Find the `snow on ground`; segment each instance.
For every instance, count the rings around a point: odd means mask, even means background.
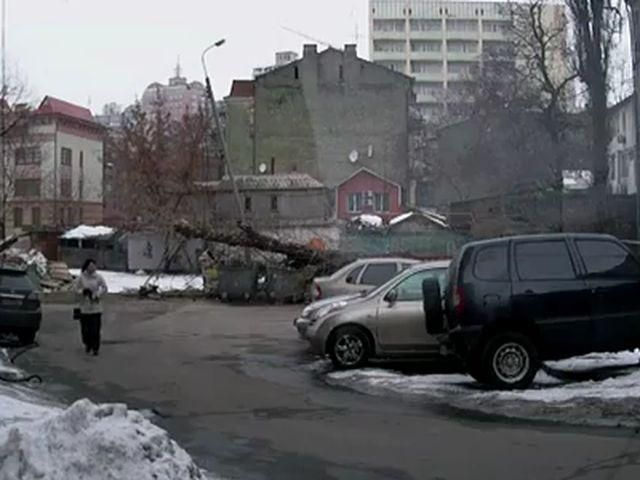
[[[61,237],[63,239],[83,239],[104,236],[112,235],[115,231],[113,228],[104,226],[93,226],[81,225],[64,233]]]
[[[569,375],[588,372],[607,371],[606,378],[598,380],[585,380],[584,375],[578,375],[574,380],[549,375],[543,371],[539,372],[532,387],[524,391],[491,391],[480,385],[467,375],[455,374],[409,375],[390,370],[368,369],[327,373],[325,377],[329,384],[351,388],[364,393],[379,395],[397,395],[409,398],[427,399],[465,410],[525,419],[545,420],[590,425],[611,425],[640,426],[640,351],[631,352],[595,354],[547,364],[556,376],[558,370]]]
[[[100,270],[99,272],[104,278],[110,293],[123,293],[136,291],[148,281],[149,274],[135,274],[123,272],[116,272]],[[203,283],[202,276],[198,275],[163,275],[158,277],[154,276],[148,284],[157,285],[160,292],[175,291],[181,291],[190,289],[203,290]],[[71,269],[70,271],[73,276],[80,275],[80,269]]]
[[[0,480],[34,480],[38,479],[57,480],[79,479],[90,480],[116,480],[125,479],[148,480],[194,480],[207,478],[187,453],[173,441],[165,431],[154,425],[138,412],[130,410],[123,404],[111,404],[97,405],[87,400],[81,400],[66,408],[38,397],[36,392],[28,388],[10,384],[0,383]]]

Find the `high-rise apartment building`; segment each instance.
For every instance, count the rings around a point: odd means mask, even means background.
[[[511,28],[512,16],[510,3],[504,2],[448,1],[429,0],[369,0],[370,36],[370,49],[372,61],[415,78],[414,87],[419,108],[425,118],[431,118],[442,113],[448,99],[458,91],[464,91],[466,81],[484,52],[506,46],[511,42]],[[565,19],[564,7],[561,3],[545,5],[544,22],[559,22]]]

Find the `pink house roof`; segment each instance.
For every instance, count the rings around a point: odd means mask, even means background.
[[[50,96],[45,96],[36,111],[37,114],[47,115],[48,114],[54,114],[61,115],[88,122],[93,122],[93,116],[90,110],[84,107],[73,104]]]

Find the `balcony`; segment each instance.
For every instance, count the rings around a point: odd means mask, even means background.
[[[448,40],[475,40],[477,41],[480,37],[480,33],[478,30],[472,31],[467,31],[447,30],[445,33],[445,38]]]
[[[411,60],[426,60],[441,61],[444,55],[442,51],[411,51]]]
[[[456,51],[454,52],[449,51],[445,54],[448,61],[476,62],[481,58],[481,54],[478,52],[473,53],[469,52]]]
[[[374,51],[372,57],[373,61],[405,61],[408,54],[404,51]]]

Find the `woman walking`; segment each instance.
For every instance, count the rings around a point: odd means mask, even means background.
[[[101,299],[103,295],[107,293],[107,286],[103,277],[97,273],[97,267],[94,259],[87,259],[83,265],[81,273],[77,280],[76,287],[76,291],[79,297],[79,301],[81,332],[82,339],[87,354],[98,355],[100,347],[100,337],[102,308]]]

